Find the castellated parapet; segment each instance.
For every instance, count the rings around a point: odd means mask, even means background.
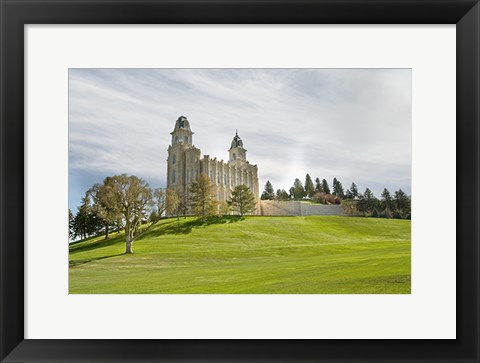
[[[182,193],[188,197],[190,183],[197,179],[201,173],[206,174],[214,184],[214,191],[217,201],[221,202],[226,201],[230,198],[232,190],[237,186],[242,184],[248,186],[256,198],[257,206],[255,214],[260,214],[260,205],[258,179],[258,167],[249,163],[246,157],[247,150],[243,148],[243,142],[237,131],[232,141],[229,151],[229,161],[225,162],[216,158],[212,158],[208,155],[201,156],[201,150],[193,145],[193,136],[188,119],[184,116],[180,116],[176,121],[174,129],[171,133],[172,137],[171,144],[168,149],[167,170],[167,188],[173,188]]]

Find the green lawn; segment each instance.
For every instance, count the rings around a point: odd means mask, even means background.
[[[324,216],[303,217],[249,217],[239,220],[235,218],[215,219],[203,224],[194,218],[162,220],[133,243],[134,255],[124,255],[125,245],[123,233],[113,234],[109,240],[98,237],[70,244],[69,293],[87,294],[92,293],[110,294],[155,293],[173,294],[182,293],[225,293],[268,294],[274,293],[291,294],[410,294],[411,258],[411,221],[403,220]]]

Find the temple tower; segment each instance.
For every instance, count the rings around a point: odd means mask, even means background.
[[[247,151],[243,146],[243,142],[239,136],[238,135],[238,131],[236,131],[236,134],[232,141],[231,146],[229,150],[229,161],[231,162],[237,160],[247,161],[246,160],[246,151]]]
[[[193,178],[198,177],[198,172],[194,171],[192,165],[198,164],[198,160],[200,155],[200,150],[196,149],[192,144],[192,138],[193,132],[191,131],[188,119],[184,116],[181,116],[176,120],[174,130],[171,132],[172,138],[171,144],[168,149],[167,168],[167,188],[174,188],[181,192],[185,192],[188,184]]]

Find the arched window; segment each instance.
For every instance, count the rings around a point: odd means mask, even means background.
[[[188,136],[184,136],[184,142],[187,143],[188,143]]]
[[[176,155],[175,153],[172,157],[172,164],[176,164]]]
[[[177,135],[175,138],[175,144],[177,144],[179,139]]]
[[[173,170],[172,173],[172,184],[175,184],[176,182],[176,170]]]

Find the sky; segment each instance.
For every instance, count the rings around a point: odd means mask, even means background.
[[[275,189],[289,189],[297,177],[304,183],[307,172],[313,180],[326,178],[331,188],[334,176],[348,189],[354,181],[361,193],[369,187],[378,198],[385,187],[392,193],[399,189],[411,194],[411,149],[412,145],[411,94],[411,69],[69,69],[69,207],[75,213],[86,190],[108,176],[126,173],[143,178],[154,188],[166,186],[166,167],[167,151],[176,119],[182,115],[187,116],[193,133],[193,144],[205,154],[227,161],[230,144],[237,129],[246,149],[248,162],[258,165],[260,193],[268,179]]]

